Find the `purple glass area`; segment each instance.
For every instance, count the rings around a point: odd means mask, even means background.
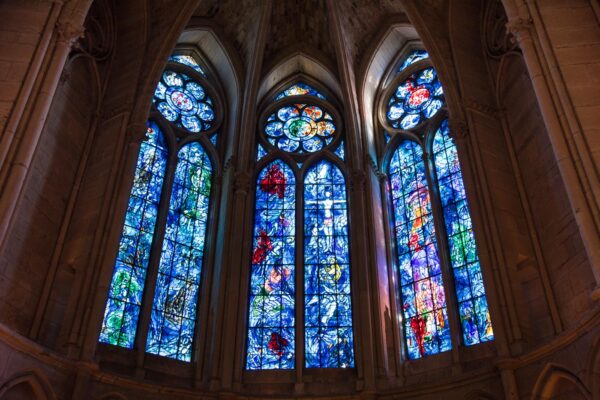
[[[392,206],[392,229],[395,239],[396,264],[402,301],[402,311],[405,340],[409,359],[414,359],[446,351],[451,349],[451,341],[444,287],[441,272],[441,265],[437,247],[436,235],[422,149],[418,143],[406,139],[398,147],[394,153],[388,169],[389,183],[389,195]]]

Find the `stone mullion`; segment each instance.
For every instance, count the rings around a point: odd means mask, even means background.
[[[345,135],[348,147],[347,164],[352,172],[348,178],[349,198],[348,210],[350,223],[349,235],[352,279],[351,286],[352,291],[353,329],[355,337],[355,363],[358,381],[356,390],[375,391],[375,364],[373,350],[375,346],[373,338],[373,307],[371,287],[371,275],[368,268],[371,263],[369,248],[369,241],[358,239],[366,233],[358,227],[366,228],[371,226],[368,222],[367,214],[365,185],[366,179],[364,168],[368,168],[363,161],[360,122],[360,112],[356,90],[353,66],[355,60],[350,59],[339,9],[340,3],[333,0],[327,0],[327,7],[330,20],[330,29],[336,56],[342,89],[344,104]]]
[[[242,377],[246,348],[247,321],[248,311],[247,306],[249,297],[251,265],[249,257],[252,239],[250,239],[253,210],[252,204],[252,184],[251,175],[245,172],[238,172],[234,174],[233,191],[233,198],[230,211],[231,216],[227,230],[228,244],[223,249],[225,256],[223,260],[228,269],[224,271],[222,278],[225,282],[225,293],[222,313],[223,317],[221,328],[222,332],[233,332],[227,337],[223,337],[215,356],[219,357],[217,378],[220,382],[220,389],[229,390],[241,390],[243,384]]]
[[[238,149],[234,187],[230,224],[226,229],[229,245],[241,247],[241,252],[225,246],[224,252],[231,255],[225,260],[227,269],[223,277],[228,279],[224,306],[225,314],[231,316],[224,320],[222,326],[225,332],[236,332],[234,343],[224,341],[220,352],[223,362],[220,366],[221,382],[222,388],[240,390],[243,384],[243,374],[246,345],[249,285],[251,264],[249,257],[252,240],[251,233],[254,208],[249,195],[253,189],[252,174],[248,172],[255,166],[256,124],[258,115],[257,104],[257,94],[261,79],[261,74],[272,12],[272,0],[261,1],[260,17],[257,23],[255,45],[247,63],[247,72],[241,104],[241,117],[239,121],[239,142],[233,146]],[[233,223],[239,224],[234,229]],[[228,310],[239,312],[228,312]]]
[[[195,386],[201,388],[203,375],[206,368],[205,359],[205,355],[208,350],[207,344],[210,333],[209,329],[210,305],[212,282],[215,278],[216,274],[215,260],[216,256],[218,224],[220,212],[220,197],[222,186],[222,177],[215,172],[220,170],[213,165],[212,178],[212,184],[209,196],[209,217],[206,222],[205,241],[203,253],[202,267],[196,307],[196,319],[194,325],[192,360],[194,370]]]
[[[353,320],[353,330],[355,338],[355,366],[358,372],[357,390],[374,390],[374,365],[373,350],[375,345],[373,339],[373,326],[371,292],[371,277],[369,266],[368,240],[360,239],[372,233],[364,230],[373,226],[368,223],[365,196],[366,174],[360,170],[353,170],[349,176],[347,184],[349,201],[348,206],[350,258],[351,266],[351,285]],[[361,380],[365,380],[363,389]]]

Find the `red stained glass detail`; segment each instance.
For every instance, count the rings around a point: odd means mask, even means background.
[[[420,87],[414,88],[410,87],[409,90],[411,94],[408,99],[408,103],[415,108],[419,106],[430,98],[430,94],[429,90],[424,87]]]
[[[270,238],[265,230],[261,230],[257,239],[257,244],[253,252],[252,261],[253,264],[259,264],[264,261],[268,252],[269,251],[273,250],[273,246]]]
[[[285,193],[287,179],[285,175],[281,170],[277,164],[273,164],[269,169],[266,175],[260,182],[259,186],[262,191],[271,194],[277,194],[278,198],[283,198]]]
[[[411,318],[410,326],[416,339],[420,355],[424,357],[425,351],[424,343],[424,339],[426,328],[426,321],[422,316],[418,315]]]
[[[283,355],[287,346],[289,345],[289,341],[281,336],[280,334],[274,332],[271,334],[271,338],[268,343],[268,347],[273,353],[279,357]]]
[[[273,267],[270,273],[268,278],[266,280],[264,287],[267,292],[270,293],[281,286],[282,282],[287,281],[291,274],[290,268],[278,267]]]

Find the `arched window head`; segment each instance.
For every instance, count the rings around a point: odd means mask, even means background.
[[[266,106],[260,119],[257,137],[257,172],[252,255],[250,260],[247,344],[245,368],[249,370],[308,368],[354,368],[354,348],[351,295],[348,214],[342,133],[338,111],[315,89],[303,83],[294,83],[274,98],[274,102]],[[303,299],[302,306],[296,303],[299,298]],[[304,164],[310,156],[310,164]]]
[[[400,291],[402,298],[402,310],[404,317],[404,328],[409,358],[417,358],[429,354],[434,354],[451,349],[450,334],[440,257],[438,253],[438,248],[428,180],[421,146],[414,141],[404,140],[399,145],[393,155],[389,166],[390,194],[393,211],[392,218],[392,226],[395,242]]]
[[[202,275],[207,259],[205,245],[209,229],[207,225],[213,196],[214,160],[209,154],[215,154],[214,141],[222,119],[217,94],[206,78],[206,74],[198,60],[190,55],[172,55],[155,91],[153,108],[148,124],[146,138],[141,144],[130,194],[99,340],[104,343],[129,348],[137,347],[149,353],[190,362],[193,352]]]
[[[452,320],[457,321],[456,329],[461,329],[463,345],[472,345],[493,339],[493,333],[471,219],[456,147],[450,135],[442,86],[425,50],[416,49],[406,55],[395,69],[396,75],[382,93],[378,112],[380,124],[384,130],[382,136],[384,164],[388,178],[387,189],[390,212],[390,225],[399,304],[402,317],[402,328],[407,358],[414,359],[450,350],[453,345],[451,331]]]

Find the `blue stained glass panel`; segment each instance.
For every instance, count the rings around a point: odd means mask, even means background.
[[[192,67],[195,70],[204,76],[205,76],[205,73],[196,60],[192,57],[188,55],[171,55],[173,56],[169,57],[169,61],[171,61]]]
[[[252,253],[246,362],[246,369],[251,370],[274,369],[293,369],[295,360],[295,209],[295,178],[290,166],[277,159],[265,167],[260,173],[257,181],[253,249]]]
[[[420,50],[415,50],[408,55],[408,56],[402,64],[398,71],[398,72],[402,71],[408,67],[408,66],[413,64],[421,60],[429,58],[429,55],[427,51],[418,49]]]
[[[291,96],[308,95],[315,96],[321,99],[325,100],[327,98],[311,86],[301,82],[299,82],[292,85],[278,94],[274,99],[275,101],[287,97]]]
[[[153,101],[159,111],[167,120],[188,131],[194,133],[206,131],[212,127],[215,120],[214,102],[207,94],[202,86],[192,78],[185,74],[169,70],[165,70],[162,75],[154,94]]]
[[[149,122],[145,140],[141,145],[136,166],[133,184],[130,194],[115,267],[111,283],[99,340],[101,342],[128,348],[133,348],[148,265],[167,159],[167,146],[159,127],[153,122]]]
[[[259,143],[257,146],[257,156],[256,160],[258,161],[267,155],[267,153],[263,146],[262,147]]]
[[[450,251],[450,256],[454,278],[465,345],[471,345],[486,341],[493,340],[494,336],[476,246],[472,228],[472,223],[463,183],[463,179],[456,147],[449,134],[448,121],[444,120],[435,135],[433,143],[434,160]]]
[[[305,245],[304,249],[305,275],[305,364],[307,368],[347,368],[354,367],[354,346],[352,324],[352,312],[350,286],[350,270],[347,203],[345,179],[340,170],[329,161],[320,161],[308,170],[304,182],[304,225]]]
[[[212,166],[208,155],[199,143],[190,143],[179,150],[178,159],[170,202],[156,286],[146,347],[147,352],[184,361],[191,361],[193,338],[204,253],[212,178]]]
[[[391,95],[387,105],[387,118],[392,127],[399,129],[408,130],[413,128],[435,115],[442,107],[444,103],[443,89],[434,68],[429,67],[415,72],[398,85],[395,92]]]
[[[449,350],[451,343],[444,288],[441,273],[440,260],[438,255],[434,224],[422,148],[416,142],[405,140],[398,147],[394,153],[389,166],[389,194],[392,206],[392,231],[395,237],[397,263],[396,264],[402,300],[402,311],[406,344],[409,358],[414,359]]]
[[[343,140],[342,140],[334,152],[341,160],[345,160],[345,145]]]

